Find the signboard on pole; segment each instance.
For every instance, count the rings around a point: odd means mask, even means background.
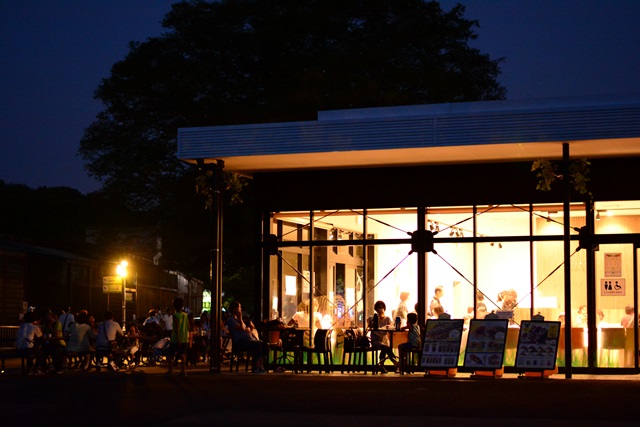
[[[555,368],[558,347],[560,336],[561,323],[557,321],[522,321],[520,330],[517,349],[515,367],[529,371],[542,370],[550,370]]]
[[[508,320],[496,319],[471,319],[468,338],[465,354],[464,366],[480,370],[494,370],[502,368],[505,349]]]
[[[458,364],[464,321],[460,319],[453,320],[449,319],[427,319],[421,364],[421,368],[442,369],[456,368]]]
[[[103,293],[122,293],[123,288],[122,287],[122,277],[118,276],[103,276]]]

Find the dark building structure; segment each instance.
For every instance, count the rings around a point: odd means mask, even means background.
[[[35,307],[37,311],[51,309],[56,311],[69,304],[74,312],[84,309],[91,310],[99,321],[104,311],[108,309],[114,312],[115,318],[120,322],[124,313],[128,322],[145,317],[150,308],[157,307],[163,310],[171,306],[174,297],[180,295],[194,313],[199,313],[202,308],[203,283],[196,279],[187,277],[180,273],[167,271],[142,260],[130,259],[126,281],[126,293],[122,292],[121,280],[116,273],[116,261],[101,261],[60,250],[7,240],[0,240],[0,325],[17,325],[29,307]],[[123,311],[123,297],[126,301]],[[108,285],[115,282],[115,287]]]

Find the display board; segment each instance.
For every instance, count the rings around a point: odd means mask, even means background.
[[[522,321],[518,341],[515,366],[517,369],[521,369],[529,371],[544,370],[550,370],[555,368],[561,324],[559,321]]]
[[[476,370],[494,370],[502,368],[504,356],[508,323],[508,320],[498,319],[472,319],[470,323],[469,332],[466,348],[464,362],[464,367]]]
[[[456,368],[458,364],[464,321],[461,319],[428,319],[426,324],[421,363],[421,367],[429,369],[443,369]]]

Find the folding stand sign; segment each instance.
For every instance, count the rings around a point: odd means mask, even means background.
[[[520,378],[547,378],[551,375],[558,372],[556,364],[556,360],[560,334],[561,324],[559,321],[534,321],[522,321],[518,342],[516,356],[515,368],[521,372]]]
[[[464,363],[464,367],[473,370],[472,377],[490,377],[495,378],[502,377],[504,370],[503,365],[508,324],[509,320],[499,319],[472,319],[470,323],[469,332],[465,354]]]
[[[464,320],[460,319],[453,320],[449,319],[428,319],[426,324],[421,365],[426,371],[424,376],[453,377],[457,374],[458,361],[460,350]]]

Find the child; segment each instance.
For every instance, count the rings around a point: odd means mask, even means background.
[[[187,350],[190,346],[190,328],[188,314],[183,309],[184,302],[182,298],[174,298],[173,303],[175,310],[173,317],[173,322],[172,335],[170,341],[167,360],[168,362],[168,369],[165,375],[172,375],[174,360],[180,359],[180,376],[186,376],[186,354]]]
[[[420,328],[417,323],[418,318],[416,313],[409,313],[407,316],[407,325],[401,328],[403,330],[408,330],[408,341],[399,345],[398,349],[400,353],[400,370],[403,370],[406,359],[407,352],[412,349],[419,349],[421,342],[421,337]]]

